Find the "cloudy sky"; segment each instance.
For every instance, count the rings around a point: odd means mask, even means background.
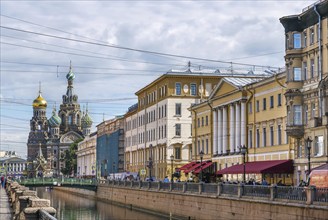
[[[134,93],[170,69],[185,69],[188,62],[199,68],[225,68],[227,64],[219,61],[232,62],[234,68],[251,68],[241,63],[263,66],[284,67],[284,30],[279,21],[280,17],[299,13],[315,1],[263,1],[224,0],[194,1],[82,1],[29,1],[1,0],[1,15],[1,137],[0,150],[14,150],[23,157],[27,156],[26,143],[29,131],[29,124],[33,111],[31,104],[38,94],[40,81],[42,86],[42,95],[48,101],[47,116],[51,116],[52,108],[55,103],[59,106],[66,91],[67,82],[65,77],[69,69],[69,64],[71,60],[75,75],[74,88],[82,107],[88,105],[95,126],[104,119],[108,119],[124,114],[129,106],[137,102]],[[147,51],[157,52],[160,54],[147,53]]]

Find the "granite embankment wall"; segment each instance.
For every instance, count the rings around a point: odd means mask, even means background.
[[[122,205],[131,208],[142,209],[157,213],[173,216],[179,216],[188,219],[199,219],[203,220],[210,219],[259,219],[264,220],[283,219],[294,220],[292,219],[320,220],[328,219],[328,207],[324,206],[310,205],[295,203],[280,201],[266,201],[262,200],[231,197],[219,197],[212,195],[199,194],[199,195],[174,192],[153,191],[141,189],[119,187],[115,187],[106,185],[99,185],[96,192],[86,190],[60,187],[55,190],[63,190],[82,195],[95,198]]]

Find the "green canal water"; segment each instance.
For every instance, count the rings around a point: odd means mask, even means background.
[[[99,201],[89,198],[87,198],[61,191],[41,187],[37,187],[37,192],[38,198],[49,199],[52,207],[54,207],[57,211],[56,218],[59,220],[161,220],[168,219],[168,217],[157,216],[147,213],[118,206],[101,201]]]

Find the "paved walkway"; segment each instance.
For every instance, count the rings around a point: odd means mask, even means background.
[[[0,186],[0,218],[2,220],[11,220],[12,218],[12,211],[8,200],[8,196],[3,188]]]

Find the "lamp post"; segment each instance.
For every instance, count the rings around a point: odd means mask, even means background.
[[[112,167],[113,165],[113,178],[115,181],[115,162],[114,160]]]
[[[171,182],[173,182],[173,164],[174,156],[173,153],[170,157],[171,161]]]
[[[202,162],[204,154],[205,153],[201,150],[199,153],[201,161],[200,169],[201,167],[200,176],[200,181],[204,180],[203,179],[202,163]]]
[[[152,144],[150,144],[149,147],[149,160],[148,164],[149,172],[149,181],[152,181],[152,175],[151,174],[153,161],[152,160]]]
[[[313,141],[309,136],[306,140],[307,146],[308,156],[307,154],[308,158],[308,175],[310,174],[311,170],[310,164],[311,150],[312,141]]]
[[[246,151],[247,149],[245,145],[243,145],[239,147],[241,151],[241,153],[243,156],[243,180],[244,184],[246,180],[245,176],[246,172],[246,168],[245,164],[246,166],[245,162],[246,163],[245,159],[246,155]]]

